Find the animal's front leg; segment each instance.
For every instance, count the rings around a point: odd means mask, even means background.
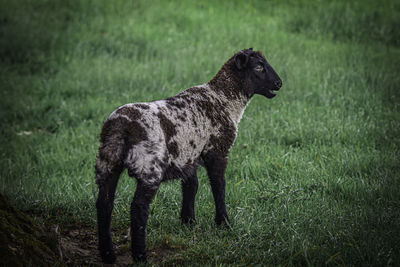
[[[183,193],[182,204],[181,214],[180,216],[182,223],[187,224],[193,223],[195,220],[195,212],[194,208],[195,198],[198,188],[198,179],[196,174],[192,175],[194,176],[189,177],[184,180],[182,180],[182,195]]]
[[[142,261],[146,260],[146,230],[147,222],[149,214],[149,208],[150,204],[158,189],[158,185],[150,186],[138,181],[137,187],[131,206],[131,225],[132,245],[131,243],[132,256],[134,260]]]
[[[218,155],[208,155],[204,159],[211,186],[216,208],[216,215],[215,220],[218,226],[219,225],[223,224],[227,226],[229,225],[229,221],[228,216],[226,211],[225,196],[225,172],[227,165],[228,161],[227,157]]]

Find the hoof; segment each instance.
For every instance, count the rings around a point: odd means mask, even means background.
[[[181,223],[187,226],[189,226],[194,225],[196,221],[195,220],[194,218],[190,217],[181,217]]]
[[[231,229],[232,225],[229,220],[228,218],[222,218],[220,219],[215,219],[215,221],[217,225],[218,226],[222,228],[229,229]]]
[[[136,253],[138,254],[134,253],[136,254],[132,254],[132,257],[134,261],[139,262],[145,262],[147,260],[147,256],[146,253]]]
[[[115,255],[114,251],[107,251],[105,252],[101,252],[100,255],[101,253],[101,258],[103,262],[107,264],[111,264],[115,263],[116,259],[116,255]]]

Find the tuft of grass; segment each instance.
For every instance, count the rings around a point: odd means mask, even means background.
[[[199,172],[200,185],[196,200],[197,223],[192,229],[180,225],[179,218],[181,193],[179,180],[162,185],[152,205],[148,229],[149,249],[158,249],[168,243],[175,251],[163,260],[164,264],[306,265],[392,265],[400,261],[400,163],[400,102],[398,66],[400,62],[399,37],[399,4],[395,2],[354,1],[350,3],[343,1],[294,2],[236,1],[151,1],[26,1],[0,1],[0,134],[2,142],[0,152],[0,190],[19,208],[40,213],[59,223],[84,223],[95,227],[96,219],[94,204],[97,194],[93,167],[99,143],[98,138],[103,120],[117,107],[126,103],[166,98],[184,89],[210,80],[226,60],[240,49],[252,47],[262,51],[283,80],[284,87],[272,101],[256,95],[243,116],[236,143],[231,152],[227,174],[227,209],[233,225],[231,230],[219,229],[212,223],[215,209],[205,170]],[[129,225],[129,207],[136,185],[124,172],[118,186],[112,226],[120,232]]]

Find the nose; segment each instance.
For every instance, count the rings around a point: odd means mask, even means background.
[[[280,89],[282,85],[282,81],[280,79],[274,82],[274,84],[276,89],[274,90],[279,90]]]

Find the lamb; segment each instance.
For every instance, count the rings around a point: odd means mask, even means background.
[[[126,104],[113,112],[105,121],[100,136],[100,146],[95,167],[96,179],[99,189],[98,198],[96,202],[98,225],[99,247],[101,257],[104,263],[114,263],[116,258],[111,237],[111,221],[115,192],[119,177],[123,170],[127,169],[129,176],[137,178],[137,186],[131,206],[131,252],[134,260],[146,260],[145,236],[150,204],[161,182],[177,178],[181,179],[183,197],[180,218],[183,224],[192,224],[195,220],[194,202],[198,187],[197,169],[201,165],[205,167],[210,181],[216,209],[215,221],[217,225],[230,225],[225,204],[225,172],[228,162],[228,154],[236,139],[238,124],[247,105],[254,94],[259,94],[272,99],[282,85],[282,81],[261,53],[250,48],[238,52],[224,64],[222,68],[210,82],[187,89],[175,96],[162,100],[145,103]]]

